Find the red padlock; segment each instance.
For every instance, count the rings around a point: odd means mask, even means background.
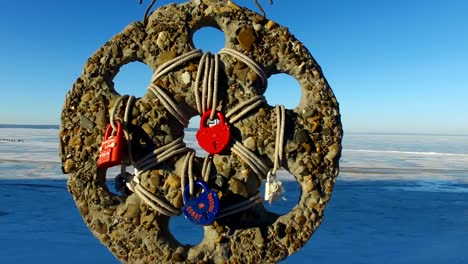
[[[200,127],[196,135],[197,141],[201,148],[211,154],[217,154],[221,152],[226,148],[229,143],[230,139],[230,131],[229,127],[225,122],[225,117],[221,112],[217,112],[217,117],[220,122],[212,126],[208,126],[207,122],[209,117],[211,113],[211,110],[209,110],[202,115],[200,122]]]
[[[107,126],[103,141],[101,145],[99,157],[97,162],[98,168],[109,168],[118,165],[122,164],[125,145],[125,141],[124,136],[122,125],[116,121],[117,130],[113,132],[113,128],[110,124]]]

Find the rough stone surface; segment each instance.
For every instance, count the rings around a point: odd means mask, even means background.
[[[152,13],[146,26],[139,22],[132,23],[109,41],[87,60],[82,73],[66,96],[60,127],[61,160],[66,173],[70,174],[68,187],[85,222],[96,237],[124,263],[272,263],[280,261],[297,251],[305,244],[322,221],[338,172],[341,149],[342,129],[337,101],[320,68],[307,49],[287,29],[229,1],[202,0],[164,6]],[[135,195],[118,195],[109,191],[106,185],[106,170],[98,169],[96,163],[105,128],[104,120],[109,120],[109,111],[120,96],[114,89],[113,79],[123,65],[137,61],[143,62],[154,71],[164,62],[195,49],[190,37],[197,29],[208,26],[219,28],[226,34],[226,47],[242,52],[260,65],[268,76],[280,73],[290,74],[302,85],[302,97],[298,107],[286,112],[285,148],[283,166],[296,178],[303,191],[296,207],[287,214],[279,215],[269,212],[260,204],[250,209],[227,218],[221,218],[205,228],[204,240],[195,246],[181,244],[168,234],[169,217],[154,211]],[[137,99],[132,109],[128,128],[131,139],[132,155],[136,160],[156,148],[184,136],[184,129],[168,112],[157,98],[149,92]],[[251,197],[259,184],[246,163],[228,149],[220,155],[215,155],[208,185],[220,195],[221,205],[230,205],[233,200]],[[243,143],[267,164],[274,164],[276,114],[272,105],[264,103],[241,120],[230,125],[234,137]],[[223,54],[219,86],[219,110],[226,111],[266,90],[247,66],[239,64],[232,56]],[[185,154],[170,159],[142,175],[140,181],[143,186],[177,208],[181,208],[180,171]],[[197,113],[193,87],[199,59],[194,59],[160,78],[157,83],[177,102],[189,119]],[[194,162],[194,174],[199,176],[204,159],[197,157]],[[125,106],[116,110],[116,118],[122,122]]]
[[[256,39],[255,34],[253,29],[249,27],[248,27],[241,29],[237,37],[237,39],[239,43],[243,50],[248,51],[250,51]]]

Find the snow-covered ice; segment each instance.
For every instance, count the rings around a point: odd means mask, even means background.
[[[468,255],[465,244],[468,238],[468,136],[448,136],[372,134],[346,134],[344,139],[340,173],[331,199],[325,212],[325,219],[306,246],[282,263],[468,263]],[[117,259],[92,235],[82,220],[66,187],[67,176],[61,173],[58,151],[58,129],[0,128],[0,139],[11,139],[0,143],[0,263],[118,263]],[[170,229],[181,243],[196,244],[203,237],[203,230],[181,217],[171,219]],[[294,206],[299,196],[299,186],[288,173],[283,171],[281,177],[286,188],[286,201],[279,200],[268,209],[279,213],[285,213]],[[196,147],[194,132],[187,132],[185,142],[190,146]]]

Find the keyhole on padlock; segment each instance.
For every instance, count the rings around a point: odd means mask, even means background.
[[[208,213],[207,212],[203,212],[202,214],[205,218],[206,219],[210,218],[208,217]]]
[[[213,142],[212,144],[215,150],[217,150],[217,142]]]

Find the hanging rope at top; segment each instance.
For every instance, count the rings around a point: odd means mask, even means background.
[[[258,0],[254,0],[254,1],[256,5],[260,10],[262,14],[263,17],[266,18],[266,14],[264,10],[260,4],[259,4]],[[273,3],[273,0],[270,0],[270,5],[274,4]]]
[[[152,0],[152,1],[147,8],[144,15],[143,23],[145,26],[147,25],[149,13],[151,9],[154,5],[156,1],[157,0]],[[254,2],[255,4],[262,14],[263,17],[266,18],[266,13],[261,5],[258,1],[259,0],[254,0]],[[143,2],[143,0],[139,0],[139,1],[140,6]],[[270,5],[272,5],[273,4],[273,0],[270,0]]]
[[[148,20],[148,15],[150,11],[154,4],[155,4],[156,0],[152,0],[152,2],[150,4],[147,8],[145,12],[144,17],[143,23],[146,27]],[[139,0],[139,4],[141,5],[143,1],[144,0]]]

